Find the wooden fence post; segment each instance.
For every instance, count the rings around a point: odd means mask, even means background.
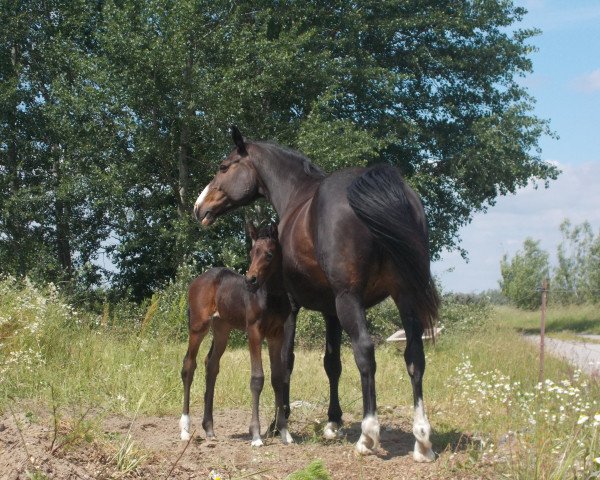
[[[542,282],[541,291],[541,314],[540,337],[540,361],[539,382],[542,383],[544,382],[544,360],[545,338],[545,327],[546,305],[547,299],[548,283],[545,277]]]

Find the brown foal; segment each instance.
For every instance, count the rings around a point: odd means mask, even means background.
[[[271,368],[271,382],[275,393],[276,411],[275,425],[281,436],[282,442],[286,444],[293,441],[287,430],[287,420],[283,409],[284,367],[281,354],[283,343],[283,325],[291,310],[289,299],[283,285],[281,262],[282,257],[277,235],[277,226],[270,226],[257,233],[253,226],[248,226],[252,240],[251,264],[245,277],[225,268],[212,268],[194,280],[190,286],[188,295],[189,307],[189,343],[181,374],[184,387],[183,413],[180,422],[182,440],[189,440],[191,435],[189,411],[190,389],[193,379],[199,345],[212,327],[213,341],[205,361],[206,385],[204,400],[204,415],[202,425],[208,438],[213,438],[213,403],[215,382],[219,371],[219,361],[226,347],[230,331],[234,329],[245,330],[248,336],[251,364],[252,417],[249,429],[252,437],[251,446],[261,446],[259,415],[259,399],[264,383],[261,349],[263,339],[267,339]]]

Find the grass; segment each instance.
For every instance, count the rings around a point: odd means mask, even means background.
[[[453,450],[468,450],[470,461],[451,468],[465,469],[477,464],[492,464],[499,475],[524,479],[576,478],[598,474],[600,458],[599,434],[600,422],[600,389],[597,379],[588,379],[563,361],[547,356],[545,368],[547,384],[538,385],[538,355],[536,349],[522,339],[522,333],[535,330],[540,314],[503,307],[495,308],[490,319],[466,332],[449,329],[426,349],[425,399],[434,432],[434,450],[447,450],[441,461],[453,463]],[[113,412],[134,418],[138,415],[180,415],[182,392],[179,372],[186,345],[174,336],[141,334],[138,326],[114,328],[103,326],[102,320],[78,313],[63,303],[52,289],[42,292],[29,285],[17,287],[7,279],[0,283],[0,411],[5,413],[16,405],[44,406],[55,413],[68,409],[86,413],[91,406],[95,416]],[[294,427],[313,431],[313,441],[321,442],[314,419],[326,420],[328,389],[320,350],[298,349],[292,385],[292,400],[304,400],[306,425]],[[401,414],[411,423],[412,392],[401,352],[392,346],[384,345],[376,350],[378,403],[382,417]],[[223,357],[215,395],[215,409],[249,409],[251,402],[249,387],[250,365],[247,349],[230,349]],[[547,329],[551,332],[599,333],[598,316],[592,306],[549,308]],[[350,347],[342,348],[343,373],[339,387],[343,411],[360,419],[362,402],[359,377]],[[122,472],[134,471],[146,455],[138,450],[129,435],[115,440],[115,463]],[[204,386],[203,360],[211,343],[208,337],[201,347],[196,378],[192,388],[192,416],[199,417]],[[58,434],[56,445],[89,435],[88,419],[84,414],[81,421],[74,421],[71,429]],[[267,380],[261,400],[265,419],[272,415],[273,396]],[[265,375],[269,376],[268,355],[263,353]]]
[[[575,334],[600,334],[600,308],[596,305],[555,305],[550,303],[547,309],[546,322],[546,330],[547,334],[563,333],[567,332]],[[540,325],[540,311],[524,311],[509,307],[497,307],[505,324],[512,327],[521,332],[533,334],[539,333]]]

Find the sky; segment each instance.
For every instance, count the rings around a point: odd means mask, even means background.
[[[476,214],[471,223],[461,229],[462,245],[468,252],[468,263],[456,252],[442,253],[442,259],[432,264],[433,273],[441,282],[444,291],[469,293],[499,288],[500,262],[505,253],[509,258],[522,248],[524,240],[529,237],[541,241],[541,247],[551,255],[551,261],[556,258],[556,250],[561,240],[559,226],[566,217],[576,224],[588,220],[597,235],[600,231],[600,0],[516,0],[515,4],[525,7],[529,11],[520,26],[525,28],[536,27],[543,32],[529,41],[539,50],[532,54],[533,72],[521,81],[536,100],[535,113],[539,118],[549,119],[551,128],[560,137],[556,139],[546,137],[541,139],[542,159],[558,166],[562,173],[548,188],[529,186],[510,196],[499,198],[495,206],[489,208],[488,212]]]

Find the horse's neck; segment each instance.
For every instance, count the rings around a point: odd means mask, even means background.
[[[261,180],[263,193],[275,209],[281,218],[285,212],[293,208],[310,197],[319,181],[319,179],[311,176],[306,173],[302,164],[284,155],[278,155],[269,149],[261,148],[260,157],[256,162],[256,168]]]

